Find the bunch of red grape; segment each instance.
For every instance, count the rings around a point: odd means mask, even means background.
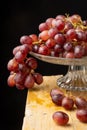
[[[61,106],[67,110],[71,110],[75,107],[77,108],[76,115],[77,119],[78,119],[82,122],[87,123],[87,101],[86,99],[81,97],[77,97],[74,99],[70,97],[64,95],[64,93],[57,88],[53,88],[50,92],[50,95],[53,103],[58,106]],[[53,113],[52,117],[55,122],[60,125],[66,125],[68,123],[69,119],[69,118],[68,114],[62,111],[57,111]]]
[[[58,15],[54,18],[49,18],[44,22],[39,25],[39,30],[40,32],[38,36],[38,40],[36,39],[33,45],[33,51],[40,54],[45,55],[60,57],[69,58],[82,58],[83,56],[87,56],[87,20],[82,20],[81,16],[77,14],[75,14],[70,16],[68,15]]]
[[[58,15],[54,18],[50,18],[46,19],[46,21],[40,24],[38,28],[39,28],[40,33],[38,35],[34,34],[21,36],[20,41],[21,45],[18,46],[13,49],[13,53],[14,57],[9,61],[7,67],[10,72],[11,72],[8,78],[8,82],[9,86],[15,86],[20,89],[28,88],[32,88],[34,86],[34,82],[37,82],[35,83],[39,84],[43,82],[43,78],[41,74],[37,73],[36,74],[34,70],[37,68],[37,61],[33,58],[29,58],[28,55],[30,51],[44,55],[48,55],[52,56],[68,58],[82,58],[83,56],[87,56],[87,20],[82,20],[80,16],[81,15],[75,14],[71,16],[67,15]]]
[[[13,53],[14,57],[11,59],[9,61],[7,65],[8,70],[10,71],[10,74],[7,81],[9,86],[11,86],[11,87],[15,86],[19,89],[21,90],[25,88],[32,88],[36,82],[38,85],[41,84],[43,81],[43,77],[40,73],[36,73],[35,70],[37,68],[38,64],[36,59],[32,57],[29,57],[28,54],[32,49],[32,46],[33,38],[32,38],[29,36],[22,36],[20,39],[20,43],[23,44],[16,47],[13,49]]]

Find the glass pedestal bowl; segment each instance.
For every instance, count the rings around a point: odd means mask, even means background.
[[[54,57],[50,56],[46,56],[35,53],[34,52],[30,52],[31,55],[36,58],[43,61],[54,64],[67,65],[68,65],[68,69],[67,73],[57,80],[57,83],[60,88],[64,88],[67,91],[79,91],[79,92],[83,91],[87,91],[87,57],[81,58],[80,59],[74,58],[73,59],[67,58]]]

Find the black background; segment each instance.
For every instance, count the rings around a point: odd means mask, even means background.
[[[43,0],[39,1],[31,0],[26,1],[18,0],[12,1],[6,0],[8,1],[3,1],[3,2],[0,6],[1,11],[0,12],[0,22],[1,20],[0,31],[0,57],[0,129],[3,130],[21,130],[23,118],[24,116],[25,107],[27,92],[27,90],[20,91],[15,88],[10,88],[7,84],[7,78],[9,74],[8,70],[7,69],[7,64],[9,60],[13,57],[12,53],[12,49],[19,44],[19,38],[23,35],[28,35],[34,33],[38,34],[39,33],[38,29],[38,25],[42,22],[44,22],[47,18],[52,17],[54,17],[59,14],[64,14],[66,13],[71,15],[73,14],[77,14],[81,15],[82,19],[86,19],[87,17],[86,13],[87,11],[86,0],[81,1],[79,0],[75,1],[65,0]],[[45,75],[65,74],[67,71],[67,66],[50,64],[51,63],[46,63],[38,60],[38,67],[37,71]]]

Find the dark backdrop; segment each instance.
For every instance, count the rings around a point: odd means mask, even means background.
[[[87,13],[86,4],[86,0],[81,1],[77,0],[78,1],[54,0],[43,0],[39,1],[31,0],[25,1],[27,0],[22,1],[19,0],[11,1],[8,0],[3,2],[0,6],[0,19],[1,23],[0,34],[1,35],[0,40],[0,129],[3,130],[6,128],[6,130],[21,130],[23,118],[24,116],[25,106],[26,100],[27,90],[20,91],[15,88],[12,88],[8,87],[7,82],[7,78],[9,74],[8,70],[7,69],[7,64],[9,60],[13,57],[12,53],[12,49],[19,44],[19,38],[23,35],[28,35],[34,33],[38,34],[38,25],[42,22],[43,22],[49,17],[54,17],[59,14],[63,14],[67,13],[71,15],[75,13],[80,14],[83,19],[87,18],[86,11]],[[45,75],[65,74],[67,71],[67,66],[50,64],[51,63],[46,63],[38,60],[38,67],[37,71]]]

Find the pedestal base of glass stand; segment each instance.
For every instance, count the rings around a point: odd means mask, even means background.
[[[57,80],[57,83],[60,88],[64,88],[65,90],[74,91],[87,91],[87,66],[80,66],[74,65],[70,65],[68,69],[68,71],[66,75],[62,77]]]

